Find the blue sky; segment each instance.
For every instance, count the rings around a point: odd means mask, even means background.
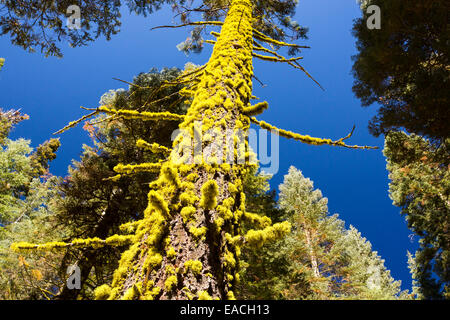
[[[291,164],[304,172],[328,198],[330,213],[338,213],[347,224],[355,226],[372,244],[374,249],[382,256],[395,279],[402,280],[404,290],[411,288],[411,279],[407,266],[406,250],[414,252],[417,245],[409,239],[410,233],[398,207],[394,207],[388,195],[388,176],[385,159],[382,154],[383,138],[374,138],[368,133],[367,124],[376,111],[375,107],[363,108],[352,92],[351,57],[356,53],[355,40],[351,34],[353,20],[362,14],[355,1],[317,0],[301,0],[295,20],[310,29],[309,39],[300,43],[312,47],[303,51],[303,66],[325,87],[324,92],[302,73],[285,65],[255,61],[255,75],[267,85],[264,89],[255,81],[254,94],[270,103],[270,109],[258,118],[284,129],[320,137],[339,138],[346,135],[355,124],[356,130],[349,143],[354,144],[379,146],[380,150],[366,151],[304,145],[295,141],[280,138],[280,170],[271,181],[271,186],[277,189]],[[64,42],[64,59],[45,58],[38,53],[31,54],[11,45],[7,37],[0,37],[0,56],[6,58],[6,64],[0,75],[0,108],[20,108],[31,117],[14,130],[12,138],[25,137],[35,146],[50,138],[54,132],[86,113],[79,106],[96,107],[102,94],[111,89],[123,88],[123,84],[112,79],[118,78],[130,81],[138,73],[148,71],[152,68],[173,67],[183,68],[186,62],[205,64],[212,50],[208,46],[202,54],[187,56],[177,50],[175,46],[186,38],[188,29],[164,29],[149,31],[152,27],[172,22],[172,16],[167,8],[146,18],[131,16],[124,12],[122,31],[108,42],[101,38],[87,47],[72,49]],[[89,143],[88,135],[79,127],[61,135],[62,146],[51,168],[53,174],[64,176],[72,159],[79,159],[83,143]]]

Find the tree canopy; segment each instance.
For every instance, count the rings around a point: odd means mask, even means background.
[[[167,5],[171,7],[176,18],[183,23],[190,23],[192,15],[200,15],[207,20],[222,19],[225,15],[229,5],[229,0],[206,0],[198,3],[182,0],[148,0],[144,1],[124,0],[99,0],[79,1],[67,0],[55,1],[51,0],[35,1],[24,1],[0,0],[0,35],[9,35],[12,44],[32,52],[39,50],[47,56],[55,56],[62,57],[60,41],[67,40],[71,47],[85,46],[100,37],[104,37],[108,40],[120,31],[122,14],[127,8],[130,13],[147,16]],[[306,37],[306,29],[301,27],[298,23],[292,20],[298,0],[286,1],[280,0],[266,1],[258,0],[254,2],[255,18],[255,24],[260,30],[277,39]],[[191,36],[185,44],[185,49],[199,51],[203,44],[201,37],[202,27],[198,27],[192,31]],[[74,24],[74,5],[79,7],[79,28],[68,28],[68,22]]]
[[[450,159],[449,154],[450,142],[449,138],[438,146],[415,134],[408,135],[402,132],[392,132],[386,137],[384,153],[387,159],[387,167],[391,181],[389,186],[390,196],[394,204],[402,208],[401,212],[405,217],[409,226],[419,237],[420,248],[416,253],[414,258],[410,257],[413,274],[417,285],[416,294],[424,298],[430,299],[449,298],[450,282],[450,238],[449,234],[450,198]]]
[[[353,72],[355,79],[353,91],[365,107],[375,103],[380,106],[377,114],[369,124],[370,132],[376,136],[395,130],[403,128],[409,132],[424,135],[435,140],[444,141],[449,135],[448,125],[450,121],[448,110],[450,103],[450,57],[449,46],[450,30],[448,26],[448,0],[367,0],[362,2],[363,17],[356,20],[353,28],[358,54],[354,56]],[[371,5],[378,5],[381,10],[381,29],[370,30],[366,24],[369,14],[366,10]]]
[[[316,300],[363,299],[377,300],[388,299],[409,299],[407,292],[400,292],[400,282],[393,279],[377,252],[373,250],[370,242],[361,236],[357,229],[352,226],[345,228],[345,222],[338,218],[337,214],[331,215],[328,210],[328,199],[324,197],[319,189],[314,189],[313,182],[304,176],[300,170],[291,167],[283,182],[279,187],[279,203],[266,201],[264,211],[275,221],[289,220],[293,230],[284,238],[274,243],[265,244],[256,249],[244,251],[245,261],[242,272],[242,283],[238,286],[240,299],[269,299]]]

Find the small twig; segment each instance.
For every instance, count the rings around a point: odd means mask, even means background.
[[[98,120],[93,122],[89,121],[89,125],[94,125],[104,122],[109,121],[117,117],[116,115],[113,115],[109,116],[103,119]]]
[[[133,83],[131,83],[127,81],[116,78],[111,78],[114,80],[122,82],[130,85],[133,86],[143,89],[150,88],[148,87],[142,87]]]
[[[80,108],[88,111],[94,111],[98,109],[96,108],[88,108],[81,106],[80,107]]]
[[[265,84],[254,75],[253,74],[253,78],[258,81],[263,88],[268,86]]]
[[[219,21],[201,21],[197,22],[193,22],[187,23],[180,25],[166,25],[154,27],[149,30],[154,30],[164,28],[179,28],[187,26],[198,25],[212,25],[219,26],[223,25],[223,22]]]
[[[354,125],[350,133],[346,136],[338,140],[339,141],[343,141],[349,139],[353,134],[355,130],[356,126]]]

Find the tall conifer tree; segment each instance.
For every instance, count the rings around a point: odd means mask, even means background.
[[[397,299],[400,294],[400,281],[394,281],[389,272],[384,266],[384,262],[372,248],[370,243],[352,226],[346,230],[344,221],[340,220],[337,214],[331,216],[328,211],[328,199],[323,197],[320,189],[314,189],[312,180],[304,177],[301,171],[291,167],[283,182],[279,187],[280,191],[279,206],[286,211],[293,228],[292,232],[286,238],[281,247],[288,263],[288,272],[280,289],[285,298],[298,299],[302,298],[313,299]]]
[[[14,110],[3,112],[0,108],[0,299],[39,299],[52,296],[48,291],[54,284],[59,282],[54,269],[49,262],[51,258],[56,256],[60,257],[58,253],[34,253],[26,257],[11,251],[10,246],[13,242],[22,241],[50,241],[54,237],[63,237],[60,228],[55,228],[52,220],[53,216],[50,207],[51,199],[55,197],[56,191],[57,178],[50,175],[48,171],[49,162],[57,157],[55,153],[59,146],[59,140],[53,139],[44,143],[34,150],[30,146],[30,141],[23,139],[11,140],[8,136],[14,125],[29,117]]]

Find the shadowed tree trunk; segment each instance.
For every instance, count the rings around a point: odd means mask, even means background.
[[[80,283],[84,284],[88,281],[91,271],[98,263],[98,254],[95,249],[89,248],[84,248],[80,254],[80,258],[75,263],[80,269]],[[117,213],[112,212],[112,208],[108,206],[99,222],[92,233],[92,237],[106,238],[110,232],[112,225],[117,225]],[[77,289],[71,289],[65,284],[56,298],[57,300],[76,300],[81,291]],[[66,254],[61,265],[61,270],[64,271],[64,269],[68,267],[67,261],[72,259]]]

